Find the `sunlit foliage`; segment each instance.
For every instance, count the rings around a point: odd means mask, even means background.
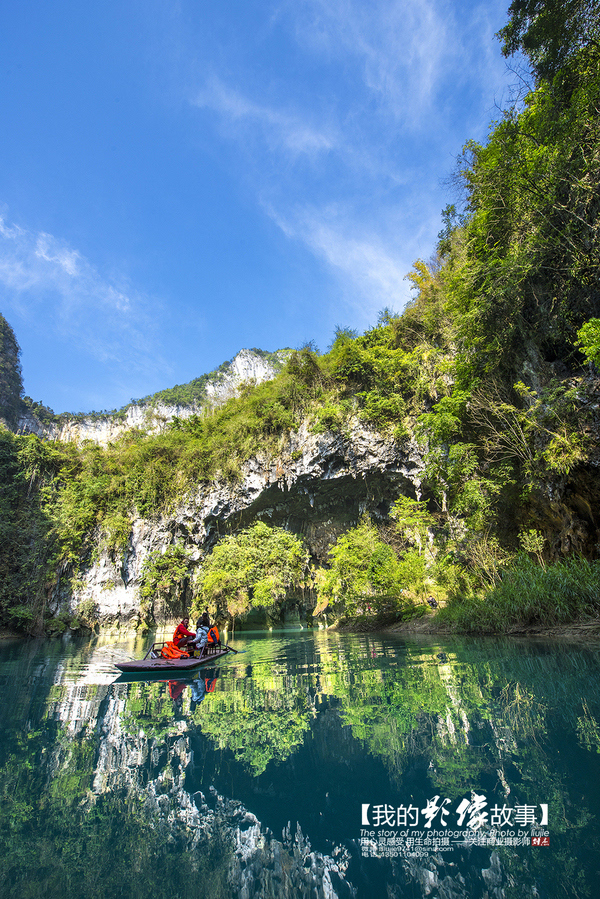
[[[318,574],[319,605],[354,596],[363,597],[421,591],[433,581],[451,592],[477,593],[495,583],[504,560],[518,550],[518,532],[538,528],[534,498],[565,484],[593,463],[596,400],[581,363],[598,364],[600,221],[600,55],[598,49],[599,10],[597,0],[514,0],[500,35],[506,55],[523,50],[534,88],[498,117],[484,143],[466,142],[454,178],[460,200],[444,209],[438,244],[430,260],[417,259],[408,277],[415,295],[401,315],[384,309],[376,325],[361,335],[340,326],[327,353],[320,355],[311,344],[290,352],[279,374],[266,384],[248,385],[220,408],[177,421],[158,435],[131,430],[109,447],[49,445],[33,437],[3,437],[0,465],[5,490],[2,494],[4,548],[0,552],[3,579],[2,620],[33,629],[42,625],[52,590],[67,590],[80,569],[92,563],[100,545],[114,556],[126,551],[133,519],[169,513],[190,492],[217,479],[236,482],[249,459],[293,461],[289,436],[303,424],[315,434],[330,432],[348,436],[356,424],[377,430],[403,449],[418,449],[424,462],[420,491],[428,521],[405,547],[384,541],[361,523],[332,549],[331,566]],[[297,577],[235,573],[235,562],[224,564],[200,582],[207,599],[237,615],[249,607],[278,604]],[[5,366],[3,396],[19,395],[18,347],[4,325]],[[195,402],[204,386],[200,379],[161,398]],[[548,539],[542,556],[559,552]],[[581,550],[596,553],[592,536]],[[361,540],[372,550],[369,562],[359,544]],[[30,586],[9,594],[19,579]]]
[[[216,546],[203,563],[197,578],[198,597],[195,606],[210,603],[218,614],[228,613],[233,617],[247,611],[251,607],[270,608],[283,599],[290,588],[299,586],[304,578],[308,563],[308,554],[300,539],[280,528],[272,528],[262,522],[258,522],[235,536],[224,537]]]

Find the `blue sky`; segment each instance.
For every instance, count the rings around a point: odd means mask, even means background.
[[[444,184],[466,139],[484,140],[512,81],[494,34],[505,23],[507,3],[490,0],[163,0],[105,0],[101,5],[72,0],[18,0],[0,12],[0,308],[21,344],[25,392],[60,412],[110,408],[209,371],[247,346],[273,350],[312,341],[325,351],[337,325],[364,331],[386,305],[400,312],[410,295],[405,276],[416,258],[431,256],[441,224],[439,211],[454,199]]]

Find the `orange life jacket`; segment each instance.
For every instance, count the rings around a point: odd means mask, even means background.
[[[208,636],[208,642],[216,644],[220,642],[220,638],[218,629],[216,625],[214,625],[209,629]]]
[[[161,653],[162,657],[168,659],[189,658],[189,654],[184,651],[179,649],[173,641],[168,641],[163,647]]]

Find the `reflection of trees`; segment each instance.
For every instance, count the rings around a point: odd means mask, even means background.
[[[230,691],[213,693],[206,697],[202,707],[194,713],[194,720],[199,723],[203,734],[209,737],[221,749],[229,749],[255,775],[260,775],[271,761],[281,761],[288,758],[301,744],[308,729],[314,712],[306,693],[293,683],[293,678],[274,678],[269,674],[270,684],[268,688],[261,685],[258,673],[252,680],[235,680]]]
[[[101,896],[125,896],[142,899],[152,883],[152,895],[165,898],[198,896],[198,882],[203,884],[203,897],[227,896],[226,877],[232,849],[221,828],[215,827],[193,847],[184,830],[177,831],[137,790],[115,785],[110,791],[95,794],[92,790],[101,736],[95,731],[69,735],[67,727],[57,729],[54,721],[45,720],[34,730],[6,734],[0,764],[2,814],[0,818],[0,895],[28,899],[42,895],[94,899]]]
[[[375,664],[359,672],[355,670],[352,679],[340,677],[336,691],[343,701],[343,721],[351,727],[355,737],[364,741],[371,752],[385,761],[393,778],[397,779],[407,765],[420,756],[435,768],[446,782],[437,786],[457,788],[456,775],[461,769],[455,760],[469,744],[470,716],[477,713],[481,721],[485,713],[485,704],[476,680],[461,678],[460,689],[451,676],[451,666],[447,661],[437,662],[434,651],[410,660],[410,664],[390,668],[385,657],[376,655]],[[472,783],[472,769],[465,772],[465,779]]]
[[[254,666],[252,678],[241,677],[231,681],[227,691],[216,690],[205,694],[202,704],[191,711],[190,706],[191,692],[186,686],[179,706],[172,700],[164,684],[159,682],[141,682],[130,685],[122,721],[124,728],[133,737],[141,728],[145,735],[157,741],[164,741],[173,730],[174,718],[186,719],[185,729],[199,727],[217,748],[230,750],[254,776],[262,773],[271,761],[279,762],[289,757],[301,744],[315,713],[309,697],[298,677],[288,676],[286,667],[268,660]],[[203,670],[198,676],[202,678],[208,673]]]
[[[161,741],[173,730],[173,720],[184,710],[178,708],[167,691],[165,683],[157,682],[139,682],[129,686],[124,714],[121,719],[124,729],[133,735],[142,729],[146,737]],[[189,693],[186,687],[185,693]]]
[[[337,674],[330,673],[330,685],[342,702],[343,720],[373,755],[381,757],[399,786],[408,771],[420,765],[426,773],[432,792],[455,800],[474,789],[486,794],[490,805],[549,805],[551,836],[560,840],[560,850],[545,856],[500,850],[503,861],[516,886],[505,895],[519,897],[524,875],[546,885],[548,895],[555,895],[555,885],[560,883],[564,896],[588,895],[585,865],[591,875],[592,854],[600,850],[593,822],[593,798],[575,794],[571,750],[578,742],[593,755],[582,762],[592,764],[600,746],[598,718],[581,699],[582,683],[598,681],[597,665],[584,653],[537,653],[517,643],[455,643],[455,652],[431,644],[424,653],[422,647],[413,647],[402,665],[393,665],[385,645],[367,639],[346,653],[346,665],[337,654]]]
[[[584,672],[581,658],[561,656],[562,671],[552,667],[553,656],[537,658],[508,643],[498,659],[489,656],[482,662],[481,644],[471,652],[463,645],[453,653],[433,643],[426,648],[413,647],[405,660],[399,664],[386,646],[373,639],[361,641],[328,659],[321,657],[323,689],[342,700],[343,722],[352,727],[353,735],[364,742],[372,753],[386,759],[394,771],[399,772],[407,755],[422,752],[435,762],[462,751],[475,755],[487,753],[494,766],[503,759],[521,753],[531,745],[541,752],[547,743],[548,716],[562,728],[588,734],[589,748],[593,748],[596,719],[586,705],[582,716],[581,685],[586,677],[597,677],[597,670]],[[438,780],[439,787],[451,786]]]
[[[90,899],[105,896],[141,897],[149,891],[157,897],[220,897],[236,895],[246,882],[245,867],[249,858],[257,868],[251,879],[268,885],[273,875],[281,880],[281,896],[321,894],[322,883],[329,882],[328,866],[338,872],[338,863],[311,852],[310,844],[300,834],[287,848],[264,834],[253,816],[247,816],[252,828],[248,831],[244,807],[220,797],[213,808],[185,793],[186,768],[191,758],[189,740],[190,692],[185,690],[181,716],[174,720],[171,696],[165,683],[141,683],[103,688],[55,684],[50,702],[38,703],[36,716],[14,718],[14,729],[5,728],[0,748],[0,796],[4,809],[0,821],[0,895],[28,899],[42,895]],[[235,693],[235,707],[241,699],[248,714],[243,726],[254,718],[256,733],[252,738],[242,729],[247,744],[240,757],[252,770],[263,769],[270,760],[288,756],[303,737],[312,713],[309,700],[293,680],[264,673],[256,690]],[[209,731],[214,717],[228,713],[221,694],[210,692],[196,714]],[[244,835],[243,860],[235,848],[242,827]],[[266,740],[268,757],[259,758],[260,742]],[[237,735],[232,731],[229,741],[235,752]]]
[[[591,713],[584,699],[582,702],[582,716],[577,718],[577,734],[582,745],[588,750],[600,753],[600,726],[597,720]]]
[[[205,873],[214,895],[228,895],[224,879],[231,848],[214,822],[209,826],[184,790],[190,755],[189,733],[199,729],[207,737],[204,752],[212,745],[231,751],[251,775],[261,776],[271,762],[283,763],[267,775],[274,781],[289,774],[287,765],[301,745],[322,703],[330,711],[325,738],[319,743],[318,768],[334,770],[343,754],[349,780],[361,783],[365,750],[383,761],[390,773],[385,800],[402,802],[413,789],[424,799],[436,794],[456,800],[474,789],[487,795],[489,806],[549,803],[551,851],[501,850],[502,867],[515,881],[505,887],[507,899],[521,895],[523,882],[537,883],[540,894],[574,896],[585,895],[598,847],[595,806],[600,798],[600,703],[594,690],[584,686],[598,684],[598,666],[592,654],[554,649],[549,653],[510,641],[472,640],[410,645],[372,637],[347,637],[322,633],[301,644],[289,658],[274,646],[261,651],[259,663],[232,665],[192,713],[188,687],[176,711],[166,683],[136,683],[115,687],[63,685],[59,682],[34,705],[30,680],[15,699],[15,718],[5,709],[4,741],[0,746],[0,858],[0,895],[9,897],[126,895],[136,897],[152,882],[154,895],[191,895],[185,869],[195,865],[200,872],[214,841],[222,840]],[[194,844],[186,820],[199,813]],[[307,766],[303,776],[318,779],[322,772]],[[317,743],[304,756],[306,764]],[[332,816],[337,801],[332,791]]]

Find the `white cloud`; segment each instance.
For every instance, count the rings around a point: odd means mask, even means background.
[[[226,122],[244,125],[258,129],[272,150],[284,149],[295,155],[314,155],[329,151],[335,146],[337,139],[330,131],[320,130],[312,126],[300,116],[253,102],[237,91],[228,87],[218,77],[212,77],[196,96],[193,102],[198,107],[212,109],[221,115]]]
[[[0,283],[4,288],[5,304],[25,320],[61,340],[67,339],[101,362],[117,365],[120,370],[151,372],[162,369],[167,373],[171,369],[156,351],[153,319],[158,310],[158,302],[103,277],[80,252],[46,232],[33,232],[7,222],[5,217],[0,214]]]
[[[367,323],[384,305],[400,309],[411,296],[405,277],[415,259],[432,254],[440,224],[440,210],[448,200],[439,183],[454,166],[454,158],[467,138],[483,138],[497,87],[501,84],[505,67],[493,37],[504,12],[503,0],[416,0],[278,0],[269,21],[278,41],[284,28],[290,41],[291,68],[268,69],[269,79],[261,85],[260,70],[244,70],[244,62],[219,60],[212,70],[227,72],[225,77],[212,76],[194,100],[197,108],[218,112],[222,133],[234,144],[239,165],[266,212],[290,240],[301,243],[328,267],[341,286],[341,297]],[[291,71],[303,73],[304,79],[289,81]],[[272,155],[266,163],[264,148]]]
[[[357,303],[366,315],[367,321],[372,321],[372,313],[386,306],[398,309],[403,307],[408,297],[404,278],[407,268],[399,260],[396,254],[377,234],[364,234],[354,237],[339,233],[329,226],[317,221],[305,235],[305,241],[331,265],[339,270],[362,295],[362,302]]]
[[[359,221],[357,216],[337,205],[326,208],[305,208],[301,210],[287,210],[284,215],[271,206],[266,207],[268,213],[289,238],[302,241],[322,260],[335,271],[345,287],[344,296],[355,325],[368,326],[382,308],[389,306],[399,312],[410,298],[409,287],[405,276],[411,265],[410,246],[401,247],[390,237],[394,223],[381,221],[378,228]]]
[[[490,20],[496,6],[504,11],[505,5],[498,0],[494,3],[466,4],[457,15],[458,5],[447,0],[372,0],[368,3],[356,0],[295,0],[286,6],[299,42],[314,53],[338,61],[354,59],[360,67],[363,85],[376,99],[382,110],[406,128],[416,129],[431,128],[431,113],[438,118],[440,95],[448,93],[449,79],[491,86],[504,66],[498,62]]]
[[[57,245],[57,243],[51,235],[42,232],[38,235],[35,250],[35,255],[49,263],[56,265],[64,270],[67,275],[73,277],[79,275],[78,262],[81,258],[79,253],[64,246]]]
[[[407,125],[422,125],[424,114],[433,101],[443,70],[458,50],[453,18],[447,7],[431,0],[402,0],[364,3],[351,0],[305,0],[293,13],[298,39],[315,52],[339,59],[354,58],[361,68],[363,83],[392,116]]]

